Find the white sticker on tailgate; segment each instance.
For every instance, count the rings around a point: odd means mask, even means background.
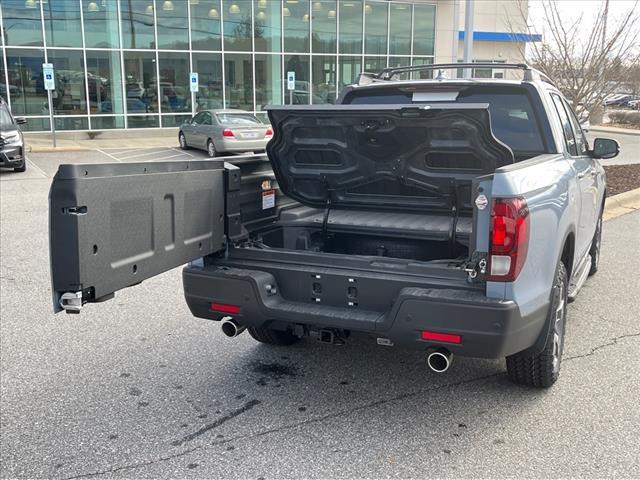
[[[275,206],[275,190],[270,190],[268,191],[263,191],[262,194],[262,209],[264,210],[272,208],[276,207]]]

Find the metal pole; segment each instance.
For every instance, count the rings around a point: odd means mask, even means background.
[[[52,100],[52,95],[51,90],[47,89],[48,97],[48,102],[50,119],[50,123],[52,135],[53,146],[55,149],[56,145],[56,136],[54,118]]]
[[[459,0],[453,0],[453,34],[452,57],[452,63],[457,63],[458,59],[459,41],[459,29],[460,5]],[[457,77],[457,70],[454,70],[454,75],[452,75],[452,79],[453,78]]]
[[[474,0],[465,0],[465,23],[464,46],[464,52],[463,63],[471,63],[473,60],[473,32],[474,28],[473,24],[474,18]],[[466,68],[464,71],[464,78],[472,78],[472,69]]]

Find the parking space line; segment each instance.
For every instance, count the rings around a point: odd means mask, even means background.
[[[126,157],[121,157],[121,160],[126,160],[139,157],[155,154],[161,154],[168,149],[165,147],[160,148],[162,149],[150,151],[149,152],[132,155],[124,156]]]
[[[28,159],[29,158],[25,156],[26,161],[34,168],[42,174],[45,178],[49,178],[49,176],[36,164],[32,161]]]
[[[183,155],[182,151],[181,153],[178,153],[178,154],[165,157],[157,158],[158,159],[145,160],[145,162],[150,162],[167,160],[168,159],[178,157]]]
[[[186,151],[180,150],[174,147],[171,147],[171,149],[177,152],[187,155],[192,158],[195,158],[195,156],[190,153]]]
[[[121,162],[121,160],[113,155],[112,155],[108,153],[103,150],[99,149],[97,149],[95,150],[102,154],[103,154],[117,161],[117,162]]]

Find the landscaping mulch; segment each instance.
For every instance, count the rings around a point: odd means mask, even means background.
[[[607,182],[607,196],[611,196],[635,189],[640,188],[640,164],[632,164],[628,165],[617,165],[603,166],[606,172]]]

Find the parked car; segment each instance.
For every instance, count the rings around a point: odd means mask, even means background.
[[[267,142],[272,138],[273,132],[270,126],[263,123],[254,115],[243,110],[222,109],[218,110],[204,110],[195,115],[192,119],[181,126],[178,135],[179,144],[183,150],[191,147],[205,150],[211,158],[223,153],[264,152]]]
[[[26,119],[22,117],[13,117],[6,102],[0,96],[0,167],[5,168],[12,168],[17,172],[23,172],[26,170],[25,147],[24,138],[19,126],[26,123]]]
[[[275,106],[267,108],[275,137],[267,144],[267,155],[219,161],[60,165],[50,191],[50,238],[54,309],[77,314],[87,302],[100,302],[113,296],[115,292],[185,263],[183,282],[186,303],[195,316],[220,323],[223,334],[233,338],[246,330],[259,342],[286,347],[307,336],[328,344],[342,344],[358,334],[386,348],[411,348],[424,352],[429,366],[436,372],[447,371],[454,355],[506,359],[507,373],[515,383],[549,388],[558,378],[563,352],[568,301],[575,299],[588,277],[598,271],[606,180],[598,159],[615,157],[620,149],[614,140],[597,138],[590,149],[576,116],[559,90],[542,74],[522,64],[501,64],[500,69],[523,69],[524,79],[395,80],[396,75],[418,69],[483,68],[484,63],[387,68],[376,75],[363,74],[358,84],[344,88],[335,105]]]

